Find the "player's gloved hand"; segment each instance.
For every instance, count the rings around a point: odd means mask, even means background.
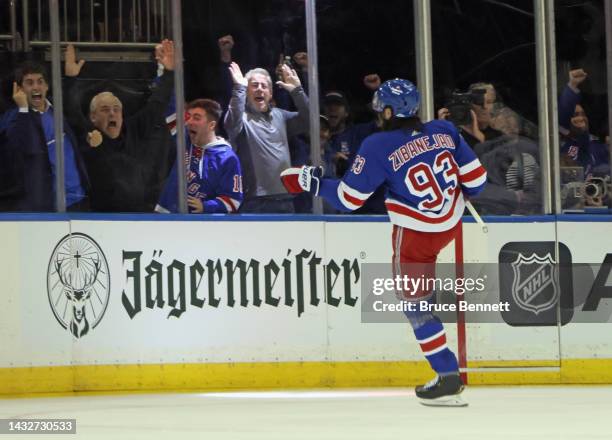
[[[283,184],[289,193],[295,194],[306,191],[314,195],[318,195],[323,174],[323,167],[306,166],[289,168],[283,171],[280,176]]]

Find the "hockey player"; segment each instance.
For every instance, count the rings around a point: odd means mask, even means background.
[[[440,119],[423,124],[416,115],[420,100],[418,90],[408,80],[396,79],[384,82],[374,95],[373,110],[384,114],[383,132],[371,135],[364,140],[350,169],[341,180],[322,178],[322,168],[307,166],[286,169],[280,176],[290,193],[306,191],[323,197],[338,209],[349,211],[359,208],[379,186],[384,185],[386,189],[386,207],[393,225],[392,243],[394,268],[407,269],[399,263],[434,264],[440,251],[454,239],[461,226],[461,218],[465,206],[464,195],[473,196],[482,189],[486,181],[486,172],[475,155],[451,123]],[[429,311],[408,311],[407,315],[421,349],[437,376],[429,383],[416,387],[416,394],[424,405],[449,406],[467,406],[460,396],[464,386],[460,377],[456,355],[447,347],[444,327],[441,321]],[[433,293],[424,291],[404,299],[433,301]]]
[[[198,99],[186,105],[186,129],[189,140],[185,160],[187,167],[187,200],[190,213],[236,213],[243,199],[241,166],[238,158],[225,139],[217,136],[215,131],[222,112],[220,105],[215,101],[207,99]],[[178,195],[177,186],[177,168],[175,163],[168,177],[167,182],[155,211],[164,213],[177,212]]]

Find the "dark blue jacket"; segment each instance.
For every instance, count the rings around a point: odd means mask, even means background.
[[[0,180],[0,209],[6,211],[55,211],[55,200],[53,175],[40,113],[31,110],[27,113],[20,113],[18,108],[12,108],[0,117],[0,163],[1,173],[5,177],[4,181]],[[82,155],[74,134],[70,127],[64,122],[64,131],[73,145],[75,160],[83,188],[88,195],[90,188],[89,180]]]
[[[344,131],[336,134],[332,135],[326,145],[324,156],[324,160],[329,173],[334,177],[342,177],[354,159],[364,139],[379,130],[375,121],[371,122],[347,125]],[[345,153],[348,157],[344,166],[334,163],[333,156],[339,152]]]

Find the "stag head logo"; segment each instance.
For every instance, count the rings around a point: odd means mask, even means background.
[[[97,326],[104,314],[108,304],[110,288],[110,279],[107,261],[100,247],[91,237],[80,233],[72,233],[62,238],[53,251],[49,264],[47,277],[48,297],[52,309],[56,318],[62,327],[66,329],[77,339],[86,335]]]

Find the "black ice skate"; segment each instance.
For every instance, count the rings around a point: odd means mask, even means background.
[[[421,404],[428,406],[456,406],[460,407],[469,405],[460,396],[464,388],[464,385],[459,375],[437,376],[431,381],[424,385],[418,386],[414,389]]]

